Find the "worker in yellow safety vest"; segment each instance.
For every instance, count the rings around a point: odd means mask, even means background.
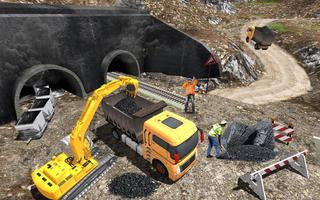
[[[208,143],[209,141],[207,152],[207,158],[209,158],[213,157],[211,154],[212,147],[214,146],[215,148],[215,157],[218,158],[220,157],[220,148],[223,148],[221,141],[221,137],[223,134],[223,128],[226,126],[227,122],[226,120],[223,120],[219,123],[213,124],[211,129],[208,134]]]

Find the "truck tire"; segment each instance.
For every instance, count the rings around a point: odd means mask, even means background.
[[[260,45],[256,43],[254,47],[257,51],[258,50],[260,49]]]
[[[120,140],[121,135],[120,134],[118,130],[114,129],[113,129],[112,133],[113,137],[117,140]]]
[[[267,47],[263,47],[262,50],[267,50],[269,48]]]
[[[160,161],[156,160],[153,162],[153,166],[159,174],[160,176],[165,177],[167,178],[168,176],[168,172],[166,168]]]
[[[246,42],[249,43],[249,37],[246,37]]]

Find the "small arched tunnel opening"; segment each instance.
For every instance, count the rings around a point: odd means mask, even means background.
[[[25,71],[20,78],[16,81],[14,101],[15,101],[15,109],[17,118],[19,118],[25,109],[21,109],[24,107],[23,104],[27,104],[27,106],[31,103],[35,94],[34,87],[40,86],[47,85],[54,91],[55,90],[62,89],[67,91],[78,96],[82,97],[86,96],[84,88],[78,76],[69,70],[58,66],[54,67],[51,65],[47,66],[46,64],[42,66],[35,66],[36,69],[34,70],[31,68]]]
[[[78,83],[68,74],[64,72],[57,70],[47,70],[38,73],[34,75],[28,80],[25,83],[21,91],[19,98],[21,99],[26,96],[32,95],[33,96],[35,95],[34,88],[34,86],[38,86],[49,85],[52,91],[53,90],[63,89],[71,93],[75,94],[79,96],[82,96],[80,88],[78,87]]]
[[[135,56],[131,53],[127,51],[117,50],[119,51],[114,51],[108,54],[104,59],[102,63],[103,70],[105,70],[105,74],[106,76],[108,72],[118,72],[126,74],[128,74],[136,76],[140,76],[140,68],[139,63]]]

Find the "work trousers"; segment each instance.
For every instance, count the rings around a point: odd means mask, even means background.
[[[190,95],[192,94],[188,95],[187,95],[186,99],[185,108],[185,112],[189,111],[188,110],[188,107],[190,100],[192,104],[192,112],[195,112],[195,106],[194,97],[195,99],[194,95]]]
[[[208,140],[209,142],[207,152],[207,156],[211,155],[211,152],[213,145],[215,149],[215,155],[217,159],[220,155],[220,146],[218,141],[218,137],[216,137],[208,136]]]

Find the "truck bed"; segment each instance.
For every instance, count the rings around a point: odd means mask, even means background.
[[[275,35],[268,27],[264,26],[265,27],[255,27],[255,31],[254,33],[253,40],[257,43],[266,46],[270,46],[272,43],[275,37]]]
[[[133,99],[126,96],[124,92],[120,92],[122,93],[115,94],[107,97],[103,99],[102,106],[104,114],[107,121],[127,135],[136,142],[140,143],[142,140],[142,132],[143,126],[145,121],[163,111],[163,108],[167,106],[166,102],[161,101],[157,103],[152,102],[139,96]]]

